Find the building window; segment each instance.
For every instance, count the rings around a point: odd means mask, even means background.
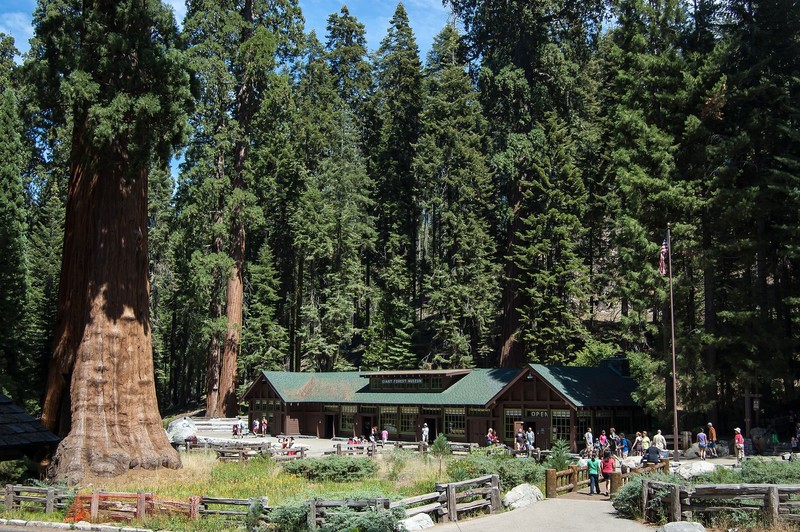
[[[522,409],[504,409],[504,438],[506,441],[515,439],[515,422],[522,422]]]
[[[354,420],[356,412],[356,405],[341,405],[340,424],[340,428],[342,432],[348,434],[352,434],[354,426]]]
[[[428,408],[423,407],[422,410],[422,414],[426,416],[440,416],[441,414],[441,409],[439,408],[432,408],[428,407]]]
[[[475,417],[491,417],[491,413],[489,409],[479,408],[470,408],[469,411],[469,415]]]
[[[361,405],[360,412],[363,413],[373,413],[371,414],[377,413],[377,406],[371,405],[372,406],[365,405]]]
[[[398,421],[397,407],[393,406],[389,407],[380,407],[380,428],[386,430],[390,433],[397,433],[398,431],[397,427]]]
[[[326,404],[327,405],[323,405],[323,411],[326,412],[331,412],[336,413],[340,410],[338,405],[334,405]]]
[[[554,440],[562,439],[561,440],[569,441],[570,429],[570,410],[551,410],[551,430]]]
[[[609,434],[609,430],[612,425],[612,412],[607,410],[603,410],[595,412],[595,418],[594,422],[597,427],[593,431],[595,435],[599,435],[601,430],[606,430],[606,433]]]
[[[593,430],[593,438],[599,437],[600,431],[598,427],[592,427],[591,414],[590,411],[583,410],[577,412],[577,433],[576,437],[580,447],[580,443],[584,441],[584,435],[591,426]]]
[[[399,428],[401,433],[415,433],[416,431],[415,424],[418,413],[418,409],[415,407],[401,407],[400,412],[400,424]]]
[[[466,421],[464,408],[445,408],[444,411],[445,433],[449,435],[464,436]]]

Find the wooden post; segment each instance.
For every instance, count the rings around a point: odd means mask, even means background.
[[[136,519],[144,519],[146,510],[146,497],[144,493],[138,490],[137,494],[136,513],[135,515]]]
[[[622,484],[622,473],[615,471],[611,473],[610,484],[610,494],[614,494],[621,488]]]
[[[765,495],[764,503],[765,521],[768,526],[773,526],[777,524],[779,513],[779,494],[778,487],[774,485],[768,487],[767,492]]]
[[[93,492],[91,497],[90,510],[90,519],[95,520],[98,518],[99,510],[99,493]]]
[[[669,501],[670,499],[669,518],[670,522],[681,522],[681,509],[680,490],[680,486],[676,484],[670,485],[670,494]]]
[[[556,489],[557,485],[556,469],[547,469],[546,472],[546,494],[545,494],[547,498],[553,498],[557,497],[557,493]]]
[[[45,513],[48,514],[54,512],[55,498],[55,490],[52,488],[48,488],[46,496],[45,507]]]
[[[642,484],[642,512],[645,522],[647,522],[647,510],[648,504],[649,486],[649,482],[647,479],[643,479]]]
[[[579,492],[579,486],[578,484],[579,480],[579,467],[574,465],[570,467],[571,472],[570,477],[572,485],[573,484],[571,492]]]
[[[491,488],[490,501],[491,499],[490,513],[493,513],[501,508],[500,491],[500,485],[499,476],[495,474],[491,476],[490,485],[491,483]]]
[[[341,443],[337,443],[336,446],[336,453],[337,455],[341,455],[342,453],[342,447]]]
[[[389,510],[390,508],[390,502],[388,498],[376,498],[376,508],[379,508],[385,510]]]
[[[13,485],[7,484],[5,488],[5,510],[12,510],[13,508],[14,496],[14,492]]]
[[[457,521],[457,506],[456,489],[454,485],[451,483],[447,485],[447,502],[448,516],[451,521]]]
[[[316,501],[313,499],[309,501],[309,507],[307,519],[307,529],[310,531],[315,531],[317,527],[316,526],[316,515],[317,511],[316,506]]]
[[[377,446],[376,442],[371,442],[371,446],[370,452],[371,450],[371,455],[372,459],[376,459],[377,450]]]

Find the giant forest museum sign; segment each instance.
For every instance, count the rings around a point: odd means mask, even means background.
[[[630,432],[636,427],[644,426],[648,418],[630,396],[636,387],[624,360],[610,360],[596,368],[555,366],[532,364],[523,368],[503,369],[414,370],[311,373],[263,371],[245,393],[244,400],[249,403],[250,420],[267,418],[272,434],[307,435],[325,438],[369,435],[373,427],[389,430],[390,439],[419,441],[422,425],[427,423],[431,440],[442,432],[451,441],[482,443],[489,428],[493,428],[504,443],[512,444],[515,432],[521,427],[535,430],[537,447],[547,448],[556,439],[567,439],[575,450],[586,428],[593,426],[607,428],[613,426],[619,431]]]

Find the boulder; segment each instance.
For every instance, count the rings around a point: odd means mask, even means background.
[[[544,496],[538,487],[527,484],[523,484],[517,486],[511,490],[503,497],[502,502],[504,506],[512,510],[525,507],[544,499]]]
[[[655,531],[657,532],[705,532],[705,528],[702,524],[695,522],[689,522],[684,521],[680,522],[672,522],[662,526]]]
[[[184,443],[187,439],[196,441],[197,433],[197,429],[195,423],[187,417],[183,417],[175,420],[170,423],[166,429],[167,435],[172,443]]]
[[[643,457],[637,456],[629,456],[621,460],[621,464],[629,468],[629,470],[637,469],[641,467],[641,458]]]
[[[421,513],[400,521],[399,524],[400,530],[413,531],[421,530],[434,527],[435,523],[429,515],[425,513]]]
[[[688,479],[712,472],[718,467],[714,463],[706,461],[694,461],[683,463],[677,468],[676,474],[684,479]]]
[[[695,458],[699,457],[699,447],[697,443],[695,443],[690,446],[690,448],[684,451],[684,457],[689,458]]]

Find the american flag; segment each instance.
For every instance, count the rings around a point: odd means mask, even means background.
[[[666,258],[668,250],[668,245],[666,239],[664,239],[661,249],[660,256],[659,268],[658,270],[661,275],[666,275],[667,271],[666,264]]]

